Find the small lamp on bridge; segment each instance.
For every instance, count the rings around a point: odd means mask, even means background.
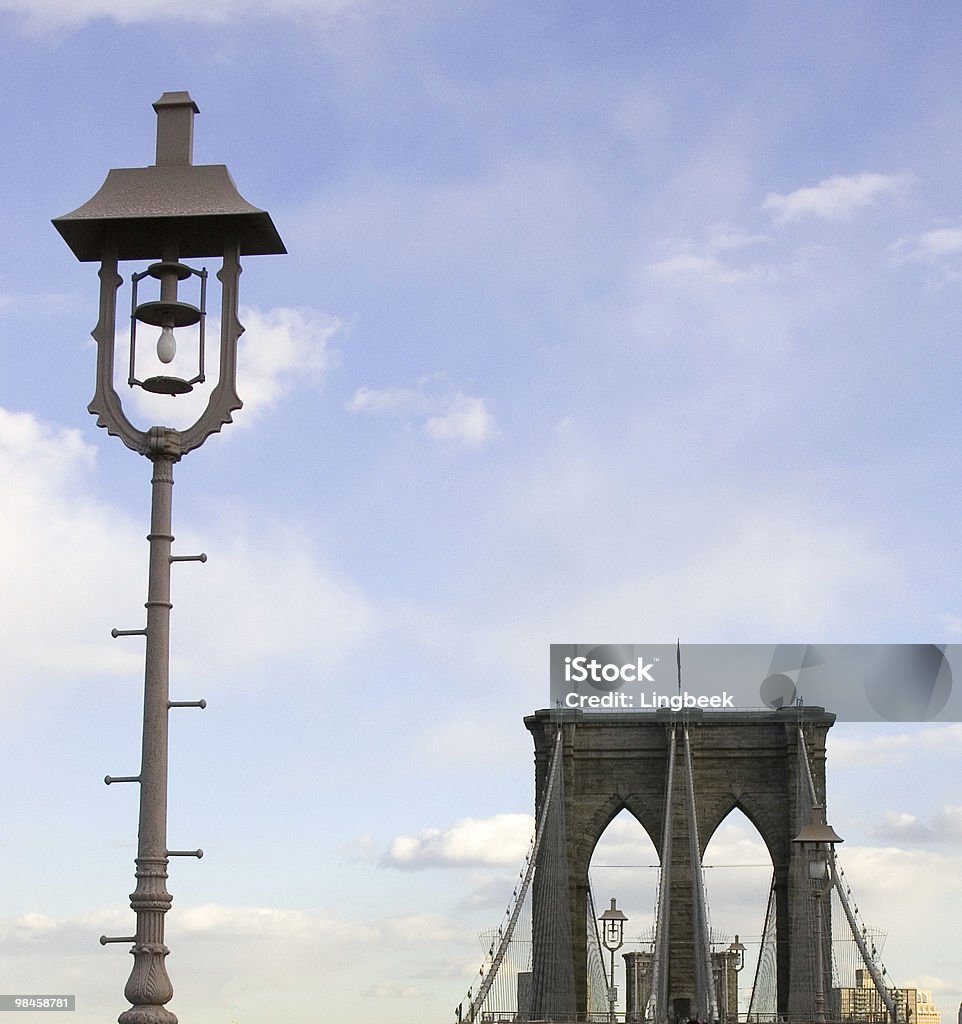
[[[737,933],[734,940],[728,948],[729,959],[733,970],[737,973],[741,971],[744,967],[745,947],[739,940]]]
[[[725,952],[724,967],[721,973],[722,1021],[737,1021],[737,1010],[738,1002],[737,981],[738,975],[744,966],[745,952],[745,946],[740,942],[738,933]]]
[[[609,1005],[610,1013],[610,1020],[614,1020],[617,990],[614,984],[614,960],[615,954],[622,946],[624,942],[624,929],[627,917],[616,905],[616,899],[612,897],[610,908],[603,912],[599,920],[602,927],[602,941],[605,947],[610,953]]]
[[[831,866],[830,861],[835,843],[844,841],[826,821],[824,805],[813,804],[810,821],[793,840],[808,857],[807,871],[815,901],[815,963],[814,1022],[825,1022],[825,972],[824,965],[822,896],[827,892],[831,882]]]
[[[611,898],[611,907],[600,916],[603,931],[602,938],[603,943],[610,952],[615,952],[623,946],[624,936],[624,927],[627,920],[626,916],[616,905],[616,898]]]
[[[815,804],[812,808],[810,821],[794,839],[808,855],[808,876],[813,885],[813,890],[818,889],[820,895],[830,877],[829,862],[830,855],[835,843],[839,843],[844,841],[825,820],[825,810],[823,805]]]

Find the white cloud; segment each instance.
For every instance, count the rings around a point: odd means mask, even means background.
[[[771,281],[777,278],[777,269],[755,261],[740,265],[734,262],[738,254],[769,241],[768,236],[748,233],[729,225],[718,224],[710,226],[703,239],[684,238],[666,239],[660,244],[660,248],[669,250],[669,254],[652,262],[647,270],[658,278],[673,284],[707,283],[728,286],[758,281]]]
[[[953,901],[962,893],[962,857],[923,850],[907,850],[896,847],[850,847],[846,846],[836,853],[842,865],[846,879],[866,921],[873,919],[880,922],[896,920],[905,924],[905,914],[899,911],[899,905],[913,903],[920,909],[915,921],[920,924],[924,921],[923,908]]]
[[[417,986],[393,981],[382,980],[371,985],[363,994],[367,997],[371,997],[383,999],[418,999],[423,997],[423,993]]]
[[[430,1017],[453,998],[449,976],[437,971],[438,982],[415,986],[410,968],[403,974],[398,962],[425,963],[437,946],[466,960],[474,946],[472,933],[435,914],[367,918],[362,914],[339,915],[325,910],[297,910],[267,906],[232,906],[210,903],[201,905],[177,904],[166,924],[166,939],[173,952],[167,964],[177,993],[170,1009],[206,1020],[277,1020],[278,1004],[301,1019],[311,1019],[311,1009],[323,1004],[325,1011],[349,1020],[359,992],[386,999],[424,999]],[[99,947],[98,934],[129,935],[133,921],[130,909],[118,907],[70,917],[55,917],[30,911],[15,918],[0,918],[0,950],[6,970],[30,991],[44,991],[53,970],[62,990],[75,992],[86,1019],[102,1019],[122,1008],[122,984],[129,970],[129,957],[119,954],[126,946]],[[370,951],[377,950],[378,962],[372,969]]]
[[[860,174],[849,176],[838,175],[825,179],[814,186],[800,188],[787,194],[770,193],[763,202],[763,208],[771,212],[776,223],[783,224],[807,217],[840,221],[849,220],[858,209],[874,204],[880,197],[896,195],[904,191],[912,180],[909,174],[890,175],[865,172]]]
[[[936,258],[941,256],[959,253],[962,249],[962,227],[935,229],[922,233],[918,238],[912,254],[917,258]]]
[[[733,812],[719,826],[709,841],[706,853],[705,864],[712,867],[736,865],[758,867],[768,872],[771,868],[771,856],[761,836],[748,819],[741,812]]]
[[[393,841],[384,859],[384,864],[403,869],[417,869],[431,867],[453,867],[488,865],[515,866],[522,863],[534,829],[533,816],[515,813],[496,815],[488,819],[464,819],[448,829],[428,828],[414,836],[400,836]]]
[[[142,624],[144,592],[145,524],[93,496],[98,479],[94,448],[84,443],[78,432],[46,426],[30,414],[0,411],[0,520],[5,526],[0,535],[0,652],[4,665],[2,690],[25,697],[34,685],[50,686],[87,676],[138,676],[143,670],[143,645],[110,639],[110,627],[139,628]],[[177,637],[171,658],[192,674],[212,663],[222,667],[208,683],[240,677],[265,660],[323,650],[325,663],[336,663],[376,628],[377,614],[360,589],[320,561],[310,537],[287,524],[260,526],[256,537],[220,511],[217,530],[218,542],[205,566],[185,569],[196,574],[186,586],[179,569],[173,580]],[[177,539],[180,554],[204,549],[185,530]]]
[[[317,913],[260,906],[226,906],[211,903],[178,908],[176,928],[183,933],[205,934],[226,937],[241,934],[267,940],[281,938],[285,940],[296,939],[316,941],[320,939],[348,944],[372,943],[382,937],[379,928],[357,922],[350,922]]]
[[[686,283],[700,281],[724,285],[736,285],[767,276],[768,272],[763,268],[757,267],[741,268],[728,265],[713,254],[690,252],[680,252],[655,262],[650,267],[651,272],[661,278],[671,281]]]
[[[884,731],[878,732],[879,726],[873,726],[874,735],[864,736],[841,734],[833,735],[830,750],[832,764],[841,767],[865,766],[874,764],[895,765],[917,757],[919,749],[930,750],[942,757],[948,752],[953,753],[962,749],[962,723],[928,725],[911,731],[905,730],[898,731],[888,726],[882,727]]]
[[[748,233],[734,226],[725,224],[715,224],[710,227],[707,233],[707,242],[712,251],[719,252],[728,252],[737,251],[770,242],[770,236],[759,233]]]
[[[605,579],[603,586],[581,588],[569,607],[552,609],[556,633],[569,629],[582,635],[628,635],[644,620],[648,635],[688,635],[734,641],[748,629],[751,635],[825,635],[842,621],[851,593],[889,584],[890,561],[856,525],[827,521],[814,510],[780,508],[778,503],[757,499],[753,508],[745,507],[737,514],[715,506],[716,523],[723,531],[694,549],[679,553],[675,563],[634,573],[628,565],[618,578]]]
[[[957,258],[962,252],[962,226],[933,228],[916,236],[901,238],[889,247],[889,253],[896,262],[905,263],[914,263],[939,266],[950,280],[958,275]]]
[[[95,449],[82,441],[79,431],[56,429],[27,414],[0,410],[0,520],[4,525],[0,538],[0,650],[4,662],[3,686],[25,694],[33,682],[61,680],[93,671],[104,674],[121,674],[139,665],[141,660],[113,644],[108,635],[112,616],[125,608],[137,608],[136,578],[125,568],[142,562],[142,533],[128,517],[94,498],[93,490],[96,477]]]
[[[357,390],[348,405],[350,412],[385,414],[411,418],[419,422],[421,431],[434,439],[479,446],[496,435],[495,424],[483,398],[466,395],[459,391],[439,395],[428,392],[429,380],[421,381],[419,389],[396,387],[378,389],[363,387]]]
[[[377,413],[422,410],[425,404],[424,396],[409,388],[393,388],[375,389],[362,387],[357,390],[348,407],[351,412],[373,412]]]
[[[483,399],[457,394],[450,399],[446,411],[439,415],[429,417],[423,426],[428,435],[441,440],[460,441],[469,444],[480,444],[489,439],[494,433],[494,421],[487,409]]]
[[[316,387],[321,384],[332,362],[333,354],[329,346],[330,340],[343,326],[336,318],[299,309],[280,307],[265,311],[248,308],[240,313],[246,329],[242,336],[238,358],[238,390],[244,402],[245,420],[251,420],[265,408],[270,408],[294,386],[306,383]]]
[[[886,812],[884,823],[873,830],[871,834],[886,841],[901,843],[938,843],[957,844],[962,843],[962,806],[954,805],[945,805],[933,818],[931,824],[926,824],[915,815],[907,812]]]
[[[58,926],[57,920],[49,916],[34,912],[28,912],[16,918],[13,922],[13,931],[26,938],[30,936],[44,936],[56,930]]]
[[[489,868],[478,868],[470,874],[464,884],[465,893],[459,901],[459,906],[469,911],[475,911],[480,908],[488,918],[493,920],[500,914],[504,914],[514,888],[519,880],[519,872],[521,862],[512,866],[514,873],[498,872],[493,874]],[[513,906],[513,898],[510,902]]]
[[[962,617],[949,613],[943,613],[940,617],[944,625],[946,632],[951,634],[958,635],[962,634]]]
[[[465,934],[453,922],[440,914],[427,912],[384,918],[378,924],[385,941],[396,942],[406,946],[413,944],[451,943]]]
[[[307,15],[321,19],[330,18],[369,6],[369,0],[274,0],[268,7],[253,0],[210,0],[200,5],[183,5],[171,12],[148,0],[23,0],[0,0],[0,11],[20,16],[28,28],[35,31],[55,28],[80,26],[96,19],[107,18],[123,24],[146,22],[172,17],[186,21],[213,24],[266,14]]]
[[[181,672],[196,672],[196,666],[215,664],[220,668],[205,684],[211,690],[219,684],[234,685],[242,678],[266,680],[272,676],[251,669],[282,658],[298,658],[305,675],[322,663],[328,672],[378,628],[378,614],[361,589],[320,562],[309,537],[290,524],[276,524],[251,535],[245,526],[222,521],[219,546],[188,586],[176,588],[175,611],[178,642],[172,657],[184,657]]]
[[[918,740],[909,733],[891,734],[887,733],[869,737],[852,737],[844,735],[833,735],[830,754],[832,764],[838,767],[878,764],[892,764],[914,756],[918,748]]]

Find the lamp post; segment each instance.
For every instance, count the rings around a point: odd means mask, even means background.
[[[192,165],[193,120],[198,108],[187,92],[168,92],[153,105],[157,115],[156,163],[151,167],[112,169],[98,192],[80,208],[52,221],[79,261],[100,263],[100,316],[92,334],[97,344],[96,389],[88,408],[101,426],[152,463],[147,612],[145,629],[113,630],[113,636],[141,635],[146,638],[142,760],[138,776],[105,779],[106,783],[133,782],[140,784],[139,826],[135,890],[129,898],[137,919],[135,936],[101,937],[101,942],[132,942],[133,968],[124,990],[131,1007],[119,1015],[119,1024],[176,1024],[178,1018],[164,1006],[174,994],[165,966],[164,917],[173,901],[165,886],[169,856],[202,856],[202,851],[174,851],[167,848],[168,711],[173,707],[206,707],[205,701],[171,702],[169,696],[170,563],[206,558],[172,555],[171,508],[174,464],[226,424],[242,405],[236,390],[236,349],[242,328],[237,315],[240,256],[286,252],[269,215],[243,200],[224,165]],[[180,262],[186,258],[220,258],[220,346],[218,375],[202,414],[185,430],[156,425],[141,431],[128,418],[114,384],[117,296],[123,281],[117,266],[121,261],[152,261],[144,270],[132,272],[128,386],[177,397],[204,383],[207,272]],[[155,357],[172,373],[141,377],[138,329],[142,340],[145,327],[160,328]],[[152,286],[157,298],[144,297]]]
[[[737,1007],[738,975],[744,967],[745,947],[739,940],[739,936],[736,932],[734,940],[727,949],[727,966],[735,975],[736,1011],[735,1016],[737,1020]],[[729,984],[728,969],[726,969],[723,986],[725,1002],[725,1016],[728,1020],[731,1016],[731,1008],[729,996]]]
[[[609,1017],[610,1022],[615,1020],[615,1008],[617,997],[617,990],[614,980],[614,972],[615,954],[623,945],[624,927],[628,917],[616,906],[616,899],[612,897],[610,908],[603,912],[599,919],[602,926],[602,941],[605,947],[610,953]]]
[[[813,804],[810,821],[793,840],[808,856],[807,871],[812,893],[815,900],[815,972],[814,1021],[821,1024],[825,1021],[825,1002],[822,898],[828,891],[831,884],[832,859],[835,843],[844,841],[825,820],[825,810],[822,804]]]

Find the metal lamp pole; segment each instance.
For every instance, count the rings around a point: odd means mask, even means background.
[[[165,884],[170,856],[202,856],[202,850],[180,851],[167,848],[168,716],[171,707],[206,707],[206,701],[169,701],[170,574],[173,561],[206,561],[206,555],[173,556],[171,514],[174,464],[226,424],[242,404],[236,390],[236,348],[243,329],[237,317],[240,256],[286,252],[269,215],[241,198],[225,166],[192,164],[193,120],[198,108],[186,92],[165,93],[154,105],[157,115],[156,163],[149,167],[111,170],[101,188],[86,204],[52,222],[80,261],[100,261],[100,316],[93,333],[98,352],[95,394],[88,408],[99,424],[152,463],[147,611],[145,629],[113,630],[113,635],[146,637],[142,759],[138,776],[105,777],[106,784],[127,782],[140,784],[139,825],[135,891],[129,897],[137,918],[135,936],[101,937],[101,943],[132,942],[133,967],[124,992],[132,1006],[119,1015],[119,1024],[177,1024],[177,1017],[165,1007],[174,993],[166,968],[165,915],[173,902]],[[117,293],[123,283],[117,265],[124,260],[156,260],[144,271],[132,273],[128,386],[171,396],[184,395],[205,382],[206,270],[187,266],[182,258],[220,257],[220,357],[217,377],[201,417],[184,430],[157,425],[141,431],[128,419],[114,385]],[[156,359],[180,372],[196,353],[197,365],[188,374],[138,377],[137,326],[160,327]],[[178,355],[175,333],[187,330],[186,355]],[[145,301],[142,283],[159,291],[159,298]],[[192,288],[190,303],[179,294],[179,288]]]
[[[844,841],[825,820],[825,810],[823,805],[815,804],[812,808],[810,821],[794,839],[808,855],[807,871],[815,904],[815,966],[814,1015],[815,1024],[825,1024],[825,977],[823,939],[823,918],[822,897],[828,890],[831,883],[831,871],[829,862],[835,843]]]

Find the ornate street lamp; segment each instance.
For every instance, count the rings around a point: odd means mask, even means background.
[[[745,947],[739,940],[737,933],[734,940],[727,949],[734,973],[738,974],[743,969],[744,965]]]
[[[823,920],[822,897],[829,891],[833,866],[834,844],[844,841],[825,820],[824,805],[813,804],[810,821],[793,840],[808,855],[807,872],[815,902],[815,969],[814,1020],[820,1024],[825,1021],[825,997],[823,941]]]
[[[602,926],[602,941],[605,947],[610,953],[609,1017],[610,1022],[615,1020],[615,1007],[617,999],[617,991],[614,981],[614,970],[615,954],[623,945],[624,927],[628,917],[616,906],[616,899],[612,897],[610,909],[604,911],[599,920]]]
[[[153,104],[158,117],[155,166],[111,170],[99,191],[86,204],[52,222],[80,262],[100,262],[100,313],[92,334],[97,344],[96,390],[88,408],[100,426],[151,461],[153,467],[146,628],[113,631],[113,635],[143,635],[146,641],[142,761],[139,775],[105,780],[140,784],[139,830],[135,892],[129,897],[137,918],[135,936],[101,938],[101,942],[133,942],[134,965],[124,991],[131,1007],[119,1015],[120,1024],[176,1024],[177,1017],[164,1007],[174,993],[165,967],[164,916],[173,901],[165,886],[169,856],[202,856],[202,851],[174,851],[167,848],[168,713],[171,707],[205,707],[205,701],[171,702],[169,696],[170,565],[174,561],[205,560],[205,556],[172,556],[171,505],[174,464],[226,424],[242,405],[236,390],[236,349],[243,328],[237,317],[240,256],[286,252],[269,214],[248,204],[239,194],[225,165],[192,165],[193,120],[198,108],[187,92],[170,92]],[[181,396],[205,381],[205,328],[207,313],[207,272],[180,261],[207,258],[220,259],[220,367],[206,407],[197,420],[184,430],[157,425],[141,431],[126,416],[114,381],[117,293],[124,281],[117,270],[119,261],[149,261],[147,268],[132,272],[128,385],[159,394]],[[149,328],[160,328],[155,355],[172,373],[141,377],[139,343]]]
[[[723,960],[725,966],[722,987],[724,998],[724,1020],[737,1019],[737,1012],[732,1015],[729,988],[730,972],[734,973],[735,979],[736,1011],[737,1009],[737,983],[738,975],[744,967],[745,947],[739,940],[739,936],[736,932],[734,940],[725,951],[726,955]]]

